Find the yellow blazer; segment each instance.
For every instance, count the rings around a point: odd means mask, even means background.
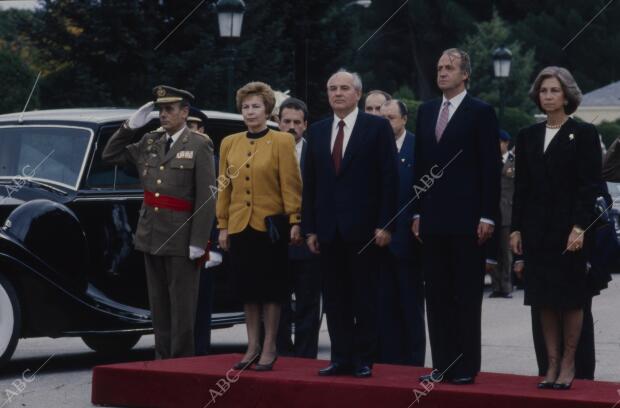
[[[266,231],[265,216],[288,213],[290,224],[300,223],[302,183],[299,166],[296,158],[294,137],[288,133],[270,130],[265,136],[257,139],[249,139],[246,132],[229,135],[222,140],[220,150],[219,176],[217,182],[218,194],[216,211],[219,229],[228,229],[229,234],[239,233],[249,226],[258,231]]]

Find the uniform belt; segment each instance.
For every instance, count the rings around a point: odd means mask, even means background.
[[[193,209],[193,203],[190,201],[170,196],[159,194],[157,195],[149,191],[145,190],[144,193],[144,203],[149,206],[168,209],[173,211],[186,212],[191,212]]]

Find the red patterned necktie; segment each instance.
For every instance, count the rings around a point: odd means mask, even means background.
[[[437,142],[440,141],[444,131],[447,126],[449,119],[449,111],[450,101],[443,102],[444,103],[436,124],[435,134]]]
[[[339,172],[342,160],[343,150],[344,129],[345,123],[343,120],[340,120],[338,124],[339,128],[337,133],[335,142],[332,151],[332,158],[336,174],[339,174]]]

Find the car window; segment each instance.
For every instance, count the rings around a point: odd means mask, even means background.
[[[115,166],[104,162],[101,158],[102,152],[110,138],[121,125],[118,125],[102,127],[99,133],[97,148],[89,174],[86,183],[86,188],[95,189],[106,189],[119,190],[141,189],[141,185],[138,177],[138,173],[134,165],[120,166]],[[151,123],[136,134],[135,141],[139,140],[144,134],[156,128],[158,123]]]
[[[210,118],[207,123],[205,131],[210,137],[214,143],[216,152],[219,152],[219,146],[223,138],[231,134],[242,132],[248,129],[242,121],[215,119]]]
[[[91,129],[65,126],[25,125],[23,126],[6,126],[0,127],[0,178],[12,178],[48,181],[76,189],[93,135]]]

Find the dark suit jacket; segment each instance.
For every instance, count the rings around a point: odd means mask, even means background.
[[[317,233],[320,242],[332,242],[338,234],[344,241],[357,242],[369,240],[373,237],[375,228],[393,228],[394,222],[390,223],[397,211],[397,195],[398,175],[396,153],[393,132],[387,120],[361,112],[358,115],[342,161],[339,175],[336,174],[331,155],[331,140],[333,115],[310,126],[308,133],[308,146],[304,165],[302,215],[302,230],[306,233]]]
[[[522,231],[524,248],[559,247],[565,246],[572,227],[576,225],[584,229],[588,228],[593,220],[595,201],[601,185],[601,165],[602,155],[598,134],[594,126],[569,119],[555,136],[543,154],[546,124],[540,123],[521,130],[516,143],[516,168],[515,191],[513,203],[512,231]]]
[[[417,199],[413,202],[415,214],[420,214],[420,234],[475,234],[481,218],[496,220],[499,205],[501,157],[499,146],[499,135],[498,124],[494,109],[486,103],[467,94],[450,120],[439,143],[435,136],[435,128],[442,101],[441,98],[424,103],[419,107],[416,130],[415,161],[416,191]],[[428,184],[433,175],[436,175],[431,186],[425,187],[424,180]],[[440,170],[445,167],[444,173]]]
[[[289,245],[289,259],[294,260],[305,260],[310,259],[317,256],[312,254],[309,249],[305,242],[303,244],[298,246],[294,245]],[[305,157],[307,153],[307,146],[308,144],[306,139],[302,137],[302,148],[300,158],[300,168],[302,175],[302,182],[303,180],[303,170],[305,162]]]
[[[407,131],[404,137],[404,141],[398,156],[398,175],[399,179],[398,200],[398,211],[402,211],[398,216],[395,222],[396,223],[390,246],[391,252],[400,258],[406,258],[412,256],[413,241],[414,237],[411,231],[412,209],[412,205],[411,201],[414,196],[413,186],[414,182],[414,151],[415,137],[413,133]]]

